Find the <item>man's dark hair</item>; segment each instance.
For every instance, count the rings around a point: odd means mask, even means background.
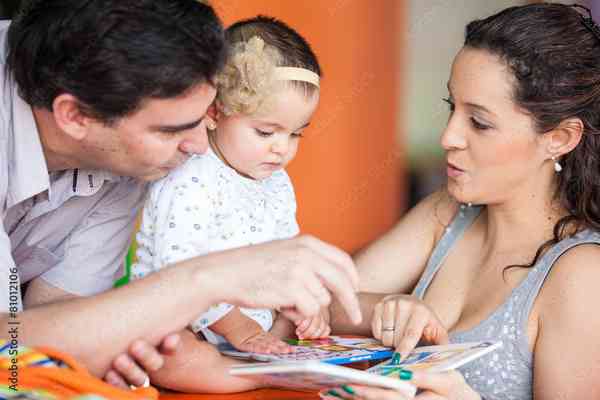
[[[54,99],[62,93],[70,93],[78,99],[83,112],[107,124],[111,124],[137,110],[146,98],[172,98],[183,94],[195,85],[212,80],[224,61],[226,50],[222,25],[211,7],[196,0],[31,0],[24,3],[9,28],[7,70],[17,83],[20,94],[30,105],[51,110]]]

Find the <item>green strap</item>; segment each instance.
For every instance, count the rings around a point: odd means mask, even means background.
[[[133,246],[130,246],[127,253],[124,261],[125,267],[125,271],[123,276],[115,282],[114,287],[116,288],[128,284],[130,280],[131,271],[131,267],[133,260],[134,255],[134,251]]]

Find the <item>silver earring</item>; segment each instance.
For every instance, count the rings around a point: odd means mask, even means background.
[[[558,173],[562,171],[562,167],[558,161],[556,160],[556,156],[552,156],[551,159],[553,160],[554,164],[554,169],[556,173]]]

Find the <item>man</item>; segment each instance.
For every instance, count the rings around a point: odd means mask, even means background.
[[[216,93],[211,81],[226,56],[222,28],[211,7],[194,0],[48,0],[27,2],[11,24],[0,22],[0,59],[2,63],[0,115],[0,283],[1,336],[29,346],[42,345],[59,348],[81,359],[93,373],[115,383],[142,383],[145,369],[156,369],[163,363],[155,346],[174,348],[172,328],[184,329],[188,322],[212,304],[222,301],[253,307],[284,307],[308,317],[330,302],[330,292],[339,297],[356,322],[361,318],[356,298],[357,277],[348,255],[309,236],[205,256],[182,262],[123,288],[110,291],[127,247],[137,209],[144,199],[145,182],[162,177],[192,154],[207,151],[206,112]],[[21,303],[20,284],[24,287]]]

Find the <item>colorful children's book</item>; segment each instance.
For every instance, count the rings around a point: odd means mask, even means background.
[[[406,359],[399,364],[392,365],[390,359],[364,371],[362,371],[338,365],[333,365],[316,360],[294,361],[282,361],[236,365],[230,369],[230,374],[260,381],[271,386],[288,388],[300,390],[314,390],[338,387],[344,384],[359,384],[394,389],[398,390],[408,397],[414,397],[417,388],[407,382],[399,379],[399,374],[402,369],[415,370],[427,370],[433,372],[441,372],[457,368],[477,358],[488,354],[501,346],[501,342],[481,342],[420,347],[414,349]]]
[[[408,357],[398,364],[392,366],[392,361],[388,360],[368,369],[369,372],[381,375],[393,376],[390,370],[395,370],[396,374],[400,372],[398,368],[414,371],[419,370],[427,370],[431,372],[442,372],[458,368],[473,360],[493,351],[501,346],[503,342],[493,341],[481,341],[456,344],[418,347],[411,352]]]
[[[228,344],[219,345],[218,348],[221,353],[232,357],[257,361],[271,362],[276,361],[317,361],[332,364],[346,364],[359,361],[372,360],[379,360],[392,357],[393,352],[393,348],[383,346],[380,342],[372,338],[344,338],[336,336],[332,336],[322,339],[304,340],[288,339],[287,342],[292,345],[294,352],[286,354],[268,354],[241,352],[237,350]]]
[[[393,377],[387,377],[339,365],[334,365],[313,360],[311,361],[298,361],[258,363],[231,366],[229,373],[233,375],[243,376],[245,378],[257,380],[269,386],[299,390],[316,390],[337,387],[346,384],[366,385],[398,390],[408,397],[414,397],[416,388],[411,384]]]

